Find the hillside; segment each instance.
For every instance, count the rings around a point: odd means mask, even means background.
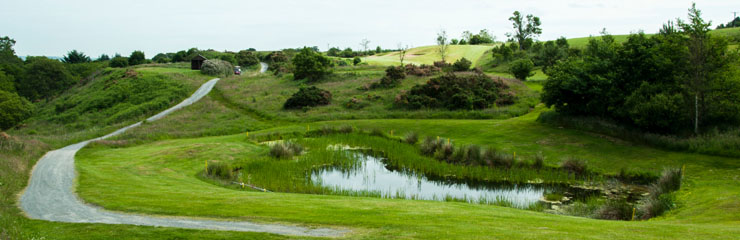
[[[493,48],[493,46],[483,45],[450,45],[448,53],[448,62],[453,62],[464,57],[469,60],[475,65],[482,56],[489,50]],[[404,60],[405,63],[422,64],[431,65],[436,61],[441,61],[436,46],[424,46],[409,49]],[[363,58],[362,60],[372,65],[380,65],[384,66],[391,65],[395,65],[400,63],[399,56],[399,52],[391,52],[387,53],[383,53]]]

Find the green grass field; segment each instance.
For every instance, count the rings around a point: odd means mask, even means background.
[[[448,51],[447,62],[452,63],[463,57],[471,61],[475,65],[485,52],[493,48],[493,46],[485,45],[450,45]],[[440,61],[441,59],[436,46],[424,46],[409,49],[405,56],[404,63],[422,64],[431,65],[436,61]],[[362,58],[363,62],[367,62],[371,65],[380,65],[384,66],[400,64],[399,52],[391,52]]]
[[[587,159],[589,166],[600,172],[613,173],[621,168],[646,170],[656,172],[667,166],[686,166],[685,184],[678,196],[679,208],[660,218],[641,222],[606,221],[562,216],[494,206],[460,203],[299,194],[253,192],[228,189],[201,180],[195,176],[201,172],[205,161],[249,161],[254,154],[264,153],[266,147],[254,145],[242,134],[216,137],[170,140],[123,148],[99,146],[83,149],[78,156],[79,186],[77,191],[84,200],[112,210],[155,214],[197,216],[344,228],[352,230],[348,238],[383,238],[387,237],[465,239],[496,237],[525,238],[663,239],[668,238],[729,238],[740,233],[737,223],[740,219],[740,187],[737,183],[737,173],[740,163],[732,159],[662,151],[593,134],[542,125],[534,122],[539,111],[522,117],[503,120],[354,120],[310,123],[309,129],[326,125],[353,125],[359,128],[379,128],[385,131],[395,130],[398,134],[414,130],[424,135],[449,137],[460,143],[474,143],[494,146],[507,151],[516,151],[524,157],[542,150],[548,164],[556,164],[565,156],[577,156]],[[306,130],[306,125],[302,124],[268,129],[261,132]]]

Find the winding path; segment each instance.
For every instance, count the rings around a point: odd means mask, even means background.
[[[92,141],[109,138],[122,133],[131,128],[139,126],[141,121],[101,137],[74,144],[47,153],[35,164],[28,186],[23,193],[20,199],[20,208],[31,218],[51,221],[85,223],[124,224],[182,228],[216,230],[263,232],[279,234],[302,236],[342,236],[346,231],[324,228],[309,228],[296,226],[273,224],[264,224],[245,222],[224,221],[179,217],[168,217],[152,216],[114,212],[84,203],[75,193],[75,176],[74,157],[77,151]],[[215,78],[205,83],[191,96],[175,106],[168,109],[147,119],[147,121],[156,121],[172,112],[194,103],[209,93],[219,79]],[[261,72],[267,68],[266,64],[262,64]]]

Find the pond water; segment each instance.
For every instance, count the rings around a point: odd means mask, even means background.
[[[348,152],[358,160],[357,164],[350,168],[328,167],[314,170],[310,178],[313,183],[338,190],[348,190],[360,192],[370,192],[385,197],[396,198],[432,200],[443,201],[453,199],[478,203],[491,203],[505,201],[518,208],[526,208],[536,203],[547,193],[564,193],[570,190],[565,186],[551,186],[539,184],[516,184],[471,182],[431,179],[421,175],[394,170],[386,165],[383,158],[356,152]]]

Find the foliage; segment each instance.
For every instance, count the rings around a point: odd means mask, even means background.
[[[25,66],[27,74],[22,81],[17,81],[17,87],[20,95],[27,98],[32,101],[44,98],[48,99],[64,91],[76,83],[73,77],[61,62],[43,57],[32,60]]]
[[[236,60],[239,65],[245,67],[254,65],[258,64],[260,60],[256,53],[254,51],[240,50],[236,55]]]
[[[129,62],[128,59],[129,58],[117,56],[119,57],[115,57],[111,60],[110,65],[112,67],[120,68],[124,68],[129,66]]]
[[[306,47],[305,47],[293,58],[292,62],[294,69],[294,79],[298,80],[302,79],[306,79],[311,82],[319,80],[332,73],[332,69],[333,65],[330,59],[311,49]]]
[[[288,98],[284,105],[284,109],[296,109],[306,107],[312,107],[322,105],[326,105],[330,104],[332,97],[331,92],[312,86],[310,87],[301,87],[298,92],[294,93],[290,98]]]
[[[156,55],[152,58],[152,62],[153,61],[157,63],[167,63],[171,61],[167,55],[168,54],[160,53]]]
[[[233,178],[233,173],[232,168],[228,165],[230,164],[219,162],[209,162],[207,166],[206,173],[208,176],[213,177],[219,178],[225,180],[229,180]]]
[[[9,74],[6,74],[1,68],[0,70],[0,91],[4,91],[13,93],[17,91],[15,86],[16,85],[14,76]]]
[[[102,55],[95,60],[96,61],[109,61],[110,59],[110,57],[106,54],[100,54]]]
[[[527,59],[521,59],[513,61],[509,67],[509,72],[516,78],[525,82],[527,78],[533,76],[534,74],[533,69],[534,71],[534,64],[531,60]]]
[[[210,59],[204,61],[200,69],[202,73],[207,75],[214,76],[226,77],[232,75],[233,75],[233,66],[229,62],[218,59]]]
[[[478,34],[474,34],[468,31],[464,31],[462,35],[462,39],[458,42],[460,45],[471,44],[469,45],[488,44],[492,43],[495,41],[495,37],[490,34],[487,29],[481,29]]]
[[[353,65],[355,65],[355,66],[362,62],[361,58],[359,57],[354,57],[353,61]]]
[[[452,64],[453,71],[466,71],[470,70],[470,66],[472,65],[472,62],[463,57],[463,58],[460,59],[454,62],[453,66]]]
[[[437,52],[440,56],[442,62],[446,62],[446,58],[449,50],[449,44],[447,34],[445,30],[440,30],[437,34],[436,42],[437,44]]]
[[[495,81],[485,75],[484,74],[449,74],[431,79],[424,85],[416,85],[410,91],[401,93],[396,99],[396,104],[412,109],[429,108],[464,109],[468,110],[477,109],[483,109],[492,105],[497,98],[501,89],[508,88],[500,81]]]
[[[34,106],[24,98],[19,96],[15,93],[2,90],[0,90],[0,130],[4,130],[12,127],[16,125],[24,120],[30,116],[34,109]]]
[[[540,18],[530,14],[525,17],[521,15],[520,11],[515,11],[512,17],[508,18],[513,23],[514,33],[506,34],[514,39],[518,42],[520,50],[524,50],[528,49],[527,41],[531,41],[535,37],[542,33]]]
[[[274,143],[270,146],[270,150],[269,154],[273,157],[280,159],[292,159],[294,156],[299,155],[303,152],[303,148],[301,145],[291,141],[280,141]]]
[[[392,88],[398,86],[402,80],[406,78],[406,71],[404,67],[398,66],[388,66],[385,71],[385,75],[379,81],[372,84],[370,88]]]
[[[86,56],[85,54],[76,50],[72,50],[65,56],[64,56],[62,61],[66,63],[76,64],[77,63],[84,63],[89,62],[91,61],[90,57]]]
[[[138,65],[146,63],[146,60],[144,52],[140,51],[137,50],[137,51],[132,52],[128,59],[128,64],[131,66]]]

